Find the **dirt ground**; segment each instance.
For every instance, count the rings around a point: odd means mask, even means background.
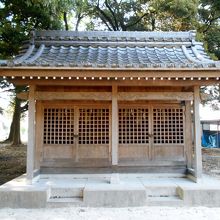
[[[220,208],[194,207],[149,207],[140,207],[118,208],[90,208],[70,207],[66,208],[36,209],[0,209],[0,219],[3,220],[177,220],[220,220]]]
[[[218,178],[220,178],[220,148],[214,148],[210,149],[208,148],[204,148],[202,149],[203,161],[203,172],[209,175],[214,176]]]
[[[1,185],[6,182],[17,177],[26,172],[26,147],[25,145],[17,146],[2,146],[1,144],[0,149],[0,185]]]
[[[16,147],[4,146],[0,145],[0,185],[26,172],[26,147],[27,146],[23,145]],[[220,178],[220,149],[204,149],[203,147],[202,151],[203,157],[203,165],[204,173]]]

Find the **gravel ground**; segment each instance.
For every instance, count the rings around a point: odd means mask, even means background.
[[[203,160],[203,172],[209,175],[214,176],[218,178],[220,178],[220,150],[219,148],[215,149],[216,148],[210,149],[203,148],[202,150]]]
[[[127,208],[72,208],[44,209],[0,209],[0,219],[3,220],[116,220],[152,220],[214,220],[220,220],[220,208],[194,207],[181,207],[176,208],[170,207],[149,207]]]

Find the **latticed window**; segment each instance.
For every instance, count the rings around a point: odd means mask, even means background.
[[[149,143],[148,130],[149,112],[148,108],[119,108],[119,144],[144,144]]]
[[[83,109],[79,109],[79,144],[109,144],[109,121],[110,113],[108,108],[102,109],[103,108],[98,109],[92,108],[81,108]]]
[[[73,144],[74,142],[74,109],[68,108],[45,108],[44,111],[44,144],[64,144],[62,145],[69,144]]]
[[[182,108],[154,108],[153,111],[153,129],[154,143],[157,144],[183,144],[184,142],[184,112]]]

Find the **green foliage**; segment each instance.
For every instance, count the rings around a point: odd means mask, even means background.
[[[204,36],[204,41],[206,42],[207,48],[209,52],[209,53],[214,54],[217,58],[218,59],[220,60],[220,26],[215,26],[217,27],[214,27],[210,29],[206,33]]]
[[[90,28],[93,27],[99,29],[106,29],[114,31],[119,30],[137,30],[135,31],[142,30],[186,30],[190,29],[195,28],[196,19],[198,10],[198,0],[133,0],[103,0],[101,1],[98,0],[94,1],[89,1],[89,4],[92,10],[91,11],[90,16],[92,19],[90,23]]]
[[[94,1],[89,1],[88,3],[91,9],[89,14],[92,19],[91,21],[94,25],[90,25],[98,28],[96,29],[106,29],[112,31],[122,30],[123,31],[127,30],[131,30],[135,27],[136,30],[143,29],[143,24],[141,23],[142,17],[143,15],[143,17],[147,15],[148,14],[142,11],[145,7],[147,1],[123,0],[118,1],[116,0],[104,0],[102,1],[96,0]]]
[[[159,30],[172,31],[182,31],[186,30],[193,29],[195,28],[196,18],[198,10],[198,0],[154,0],[150,1],[152,9],[153,7],[155,12],[155,16],[157,27],[155,28]]]
[[[31,1],[21,0],[1,0],[0,3],[4,6],[0,10],[0,54],[1,58],[7,58],[12,56],[18,53],[22,41],[26,39],[28,34],[31,30],[36,28],[41,29],[58,29],[61,27],[61,23],[59,19],[58,19],[56,15],[51,13],[51,9],[43,7],[43,5],[39,3],[40,4],[35,4]]]
[[[1,59],[6,59],[15,55],[18,54],[20,46],[24,40],[28,39],[29,32],[33,29],[61,29],[61,21],[58,14],[53,13],[50,7],[45,7],[41,2],[35,3],[30,0],[0,0],[0,6],[1,4],[0,13],[0,55]],[[23,112],[27,110],[27,102],[22,107],[22,102],[17,98],[15,94],[19,93],[20,91],[27,90],[27,87],[21,87],[15,86],[13,91],[14,93],[14,100],[13,98],[14,110],[13,117],[10,129],[9,138],[5,140],[13,144],[20,144],[20,119]],[[0,79],[0,86],[5,88],[5,81],[2,79]]]
[[[218,0],[200,0],[199,12],[198,27],[198,32],[201,34],[206,45],[206,47],[209,53],[220,59],[220,1]]]

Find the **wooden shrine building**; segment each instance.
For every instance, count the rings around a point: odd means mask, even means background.
[[[27,157],[27,178],[31,181],[36,174],[47,172],[57,173],[76,172],[123,172],[173,172],[190,173],[198,180],[202,175],[201,137],[199,113],[200,93],[199,86],[220,83],[220,64],[210,59],[205,52],[202,43],[195,41],[195,32],[82,32],[60,31],[37,31],[32,33],[31,41],[24,42],[20,55],[9,61],[0,61],[0,76],[18,85],[29,85],[29,92],[17,95],[20,99],[29,99],[29,123]]]

